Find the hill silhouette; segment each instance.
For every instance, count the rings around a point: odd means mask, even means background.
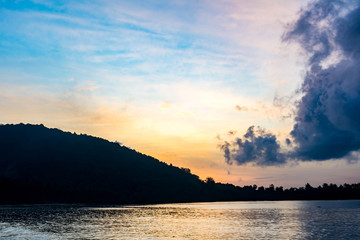
[[[16,125],[0,125],[0,132],[0,176],[4,191],[6,186],[7,192],[0,201],[15,202],[78,202],[101,203],[142,203],[199,201],[212,200],[215,194],[206,187],[206,183],[200,180],[198,176],[191,174],[189,169],[179,168],[162,162],[152,157],[140,153],[126,147],[103,139],[86,135],[66,132],[56,129],[50,129],[41,125],[20,124]]]
[[[19,124],[15,125],[0,125],[0,204],[29,203],[103,203],[110,204],[184,202],[207,201],[258,200],[313,199],[337,199],[360,198],[360,184],[347,184],[338,186],[333,184],[320,186],[315,189],[308,184],[303,188],[298,188],[285,189],[271,185],[267,188],[254,186],[239,187],[234,185],[217,183],[211,178],[202,181],[188,169],[169,165],[156,159],[115,143],[103,139],[82,134],[64,132],[58,129],[49,129],[42,125]]]

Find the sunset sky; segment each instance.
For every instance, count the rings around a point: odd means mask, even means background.
[[[203,179],[209,176],[220,182],[243,186],[251,184],[263,185],[302,186],[307,182],[316,186],[325,182],[338,184],[360,182],[359,150],[360,146],[360,85],[360,42],[360,16],[356,0],[341,4],[334,1],[319,1],[315,2],[288,0],[264,1],[232,0],[178,0],[122,1],[118,0],[96,1],[48,1],[44,0],[22,1],[1,0],[0,8],[0,123],[33,123],[78,133],[84,133],[114,141],[177,166],[189,168]],[[247,130],[254,125],[254,132]],[[226,159],[226,149],[230,154]]]

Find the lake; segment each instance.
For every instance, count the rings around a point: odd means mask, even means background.
[[[234,239],[360,239],[360,200],[344,200],[340,201],[267,201],[196,203],[178,204],[142,205],[112,206],[50,205],[0,206],[0,239],[153,239],[199,239],[203,240]]]

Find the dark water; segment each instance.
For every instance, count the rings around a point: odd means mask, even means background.
[[[92,207],[68,205],[5,206],[0,207],[0,239],[199,239],[203,240],[210,239],[344,239],[360,239],[360,200],[350,200],[348,201],[280,201],[258,202],[233,202],[211,203],[176,204]]]

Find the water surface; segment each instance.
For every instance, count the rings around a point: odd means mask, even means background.
[[[4,206],[0,207],[0,239],[128,239],[231,239],[360,239],[360,200],[349,200],[347,201],[276,201],[230,202],[178,204],[145,205],[127,206],[100,206],[94,207],[74,205],[60,205]]]

